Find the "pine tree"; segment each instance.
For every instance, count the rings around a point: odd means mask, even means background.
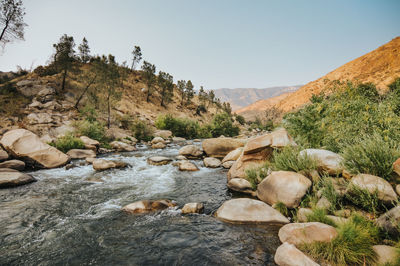
[[[191,80],[187,81],[185,91],[186,104],[190,104],[192,99],[194,96],[194,87],[191,81],[189,81]]]
[[[173,95],[173,85],[174,87],[173,80],[173,76],[168,73],[167,73],[160,71],[157,80],[157,82],[160,89],[161,99],[161,106],[166,107],[166,104],[169,103]]]
[[[87,63],[89,62],[91,57],[90,54],[90,50],[87,39],[84,37],[81,44],[78,46],[79,54],[80,61],[83,63]]]
[[[24,40],[24,28],[28,25],[24,21],[25,9],[21,0],[1,0],[0,3],[0,42],[4,45],[15,40]]]
[[[156,69],[155,65],[150,63],[146,61],[144,61],[142,68],[143,72],[143,76],[145,80],[147,87],[147,94],[146,101],[148,102],[150,101],[150,97],[152,94],[153,87],[155,82],[156,82],[156,78],[155,75]]]
[[[74,38],[65,34],[60,38],[58,43],[52,45],[55,49],[55,53],[53,59],[53,63],[58,71],[62,72],[62,80],[61,91],[64,91],[65,87],[66,78],[69,71],[73,70],[74,66],[75,58],[75,53],[74,49],[75,45]]]
[[[187,82],[184,80],[179,80],[177,83],[177,85],[178,91],[181,97],[181,105],[183,108],[184,104],[185,94]]]
[[[142,54],[140,46],[135,46],[133,51],[132,52],[133,57],[132,61],[131,70],[135,70],[137,66],[138,64],[139,66],[139,64],[142,59]]]

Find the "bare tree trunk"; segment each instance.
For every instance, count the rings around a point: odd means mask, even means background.
[[[77,109],[78,109],[78,106],[81,100],[86,93],[90,87],[94,82],[96,78],[96,75],[87,85],[82,93],[77,100],[75,105],[74,108]]]
[[[149,102],[150,98],[150,86],[148,86],[147,96],[146,101]]]
[[[111,123],[111,113],[110,98],[110,94],[109,92],[107,98],[108,111],[108,115],[107,126],[109,130]]]
[[[62,85],[61,90],[63,92],[65,88],[65,84],[67,73],[67,69],[65,69],[63,75]]]

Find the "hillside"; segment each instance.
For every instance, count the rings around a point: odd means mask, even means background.
[[[291,94],[277,103],[275,107],[284,112],[289,112],[307,103],[313,94],[317,94],[328,89],[332,84],[332,82],[337,80],[342,81],[371,82],[375,84],[380,91],[385,91],[387,87],[395,78],[400,76],[400,37],[396,37],[391,41],[380,47],[352,61],[347,63],[324,76],[303,86],[297,91]]]
[[[234,112],[235,111],[245,107],[260,100],[278,96],[282,94],[295,91],[302,86],[298,85],[296,86],[290,86],[274,87],[258,89],[254,88],[237,88],[233,89],[223,88],[214,90],[216,97],[220,99],[223,102],[229,102]]]

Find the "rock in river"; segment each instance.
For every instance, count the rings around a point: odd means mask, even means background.
[[[206,157],[208,158],[204,158],[203,163],[204,161],[204,166],[208,167],[209,168],[217,168],[221,166],[221,161],[219,159],[211,157]]]
[[[198,171],[199,169],[196,165],[189,161],[185,160],[183,161],[179,161],[179,162],[178,166],[180,171]]]
[[[71,157],[71,159],[77,159],[92,158],[96,157],[96,153],[93,150],[89,149],[72,149],[67,152],[67,155]]]
[[[287,243],[286,242],[277,248],[274,258],[276,264],[280,266],[319,266],[319,265],[294,246],[293,244]]]
[[[1,163],[0,164],[0,168],[8,168],[17,170],[21,171],[24,170],[25,166],[25,163],[23,161],[17,160],[7,160],[9,161],[5,161]]]
[[[223,158],[230,152],[240,147],[244,147],[245,142],[244,140],[222,137],[224,138],[212,138],[204,140],[202,144],[203,149],[207,156],[212,157]]]
[[[222,205],[216,212],[216,217],[224,221],[234,223],[248,223],[261,224],[265,223],[270,224],[284,224],[289,223],[289,220],[279,212],[270,206],[265,203],[261,201],[247,198],[241,198],[237,199],[232,199],[225,202]]]
[[[182,214],[196,213],[200,213],[203,212],[204,208],[204,205],[201,203],[188,203],[186,204],[185,204],[181,211],[182,211]]]
[[[194,145],[187,145],[183,147],[179,150],[179,155],[182,155],[186,157],[187,158],[195,159],[201,157],[203,153],[203,151],[198,146]]]
[[[170,207],[175,207],[176,203],[172,201],[164,199],[162,200],[144,200],[135,202],[127,205],[122,208],[123,211],[130,213],[147,213],[166,209]]]
[[[102,159],[95,159],[92,163],[93,168],[97,171],[101,171],[114,168],[123,168],[127,166],[127,164],[123,162],[119,162]]]
[[[148,158],[147,161],[149,164],[154,165],[165,165],[171,162],[172,160],[171,158],[160,156],[155,156]]]
[[[5,188],[18,186],[22,185],[36,181],[37,180],[30,175],[16,171],[0,171],[0,188]]]
[[[336,229],[332,226],[318,222],[311,222],[307,223],[291,223],[284,226],[280,228],[279,233],[279,237],[281,242],[287,242],[291,244],[298,245],[304,243],[311,243],[315,241],[322,242],[329,242],[333,240],[337,235]]]

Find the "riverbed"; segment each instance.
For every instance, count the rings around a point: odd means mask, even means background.
[[[147,158],[156,155],[174,158],[178,153],[180,146],[172,144],[163,150],[153,150],[141,145],[135,152],[108,155],[103,158],[122,161],[129,164],[128,168],[96,172],[91,165],[85,165],[83,160],[72,162],[76,167],[67,170],[63,168],[34,171],[30,173],[39,181],[20,187],[0,190],[0,265],[250,265],[273,265],[273,255],[279,244],[278,227],[270,226],[232,225],[216,219],[213,214],[223,202],[230,199],[245,196],[228,191],[226,184],[226,170],[204,168],[202,161],[193,161],[201,170],[194,172],[180,172],[174,165],[155,166],[147,164]],[[143,199],[165,199],[176,200],[178,207],[151,214],[141,215],[128,214],[121,211],[122,206]],[[203,214],[182,215],[179,209],[188,202],[204,202],[205,210]]]

